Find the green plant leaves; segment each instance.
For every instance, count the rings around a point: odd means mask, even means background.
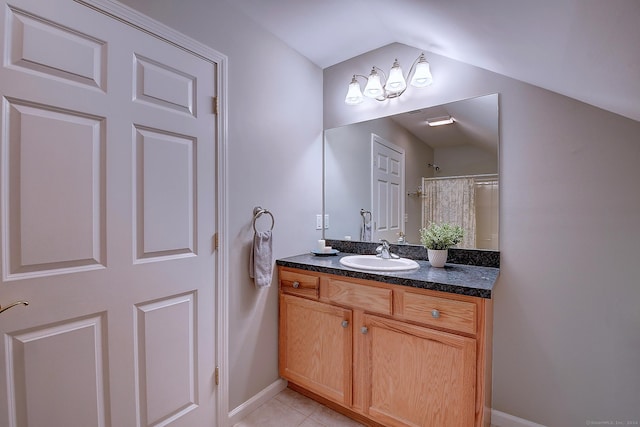
[[[428,227],[419,229],[422,246],[423,244],[427,249],[438,250],[447,249],[461,242],[464,234],[463,230],[459,225],[455,225],[448,223],[437,224],[435,223],[429,223]]]

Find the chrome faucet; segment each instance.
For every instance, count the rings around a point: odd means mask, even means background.
[[[383,259],[399,258],[399,256],[395,254],[391,253],[390,246],[389,242],[384,239],[380,239],[381,245],[376,248],[376,250],[377,256],[382,258]]]

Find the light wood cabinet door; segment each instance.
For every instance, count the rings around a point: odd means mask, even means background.
[[[311,391],[336,402],[351,406],[352,360],[352,328],[351,324],[352,314],[351,310],[341,308],[303,298],[287,295],[280,295],[280,375],[285,378]]]
[[[366,314],[363,319],[365,325],[359,326],[357,332],[364,341],[364,356],[359,362],[363,363],[367,396],[365,403],[365,412],[373,419],[387,426],[474,426],[476,383],[476,339],[460,336]]]

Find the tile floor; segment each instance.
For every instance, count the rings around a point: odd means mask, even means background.
[[[261,406],[233,426],[235,427],[357,427],[363,425],[332,410],[290,389],[286,388],[274,398]],[[498,427],[492,424],[491,427]]]
[[[362,425],[292,390],[287,388],[281,392],[274,398],[261,406],[237,423],[233,427],[357,427]]]

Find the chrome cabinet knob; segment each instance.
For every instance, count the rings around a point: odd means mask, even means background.
[[[368,328],[366,326],[362,326],[360,331],[361,331],[362,334],[367,334],[368,332]]]
[[[438,310],[434,309],[435,310],[432,310],[431,314],[433,318],[437,318],[436,319],[440,317],[440,312]]]
[[[300,286],[300,282],[296,281],[294,281],[292,287],[298,289]]]
[[[341,325],[343,328],[347,328],[349,324],[349,321],[348,320],[344,320],[341,323]]]

